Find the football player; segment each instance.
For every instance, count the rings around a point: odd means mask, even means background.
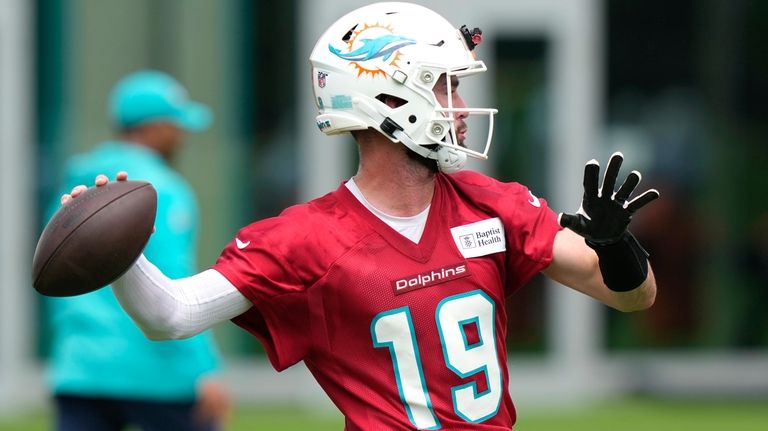
[[[288,208],[279,215],[242,227],[209,271],[172,281],[143,256],[113,288],[124,308],[151,339],[186,338],[229,318],[261,341],[273,366],[279,371],[302,361],[345,417],[347,430],[452,429],[512,429],[516,415],[508,388],[505,299],[539,273],[625,312],[644,309],[654,302],[656,286],[646,253],[627,229],[632,213],[659,196],[653,189],[629,200],[641,177],[633,171],[614,193],[622,156],[612,156],[600,185],[598,162],[590,161],[585,168],[583,205],[576,214],[556,214],[545,202],[519,183],[504,183],[479,173],[461,170],[468,157],[485,158],[491,143],[494,109],[468,107],[459,92],[460,82],[487,70],[474,49],[483,40],[480,29],[457,28],[432,10],[409,3],[375,3],[353,11],[336,21],[318,40],[310,58],[318,127],[325,135],[352,133],[359,149],[358,172],[336,190],[310,202]],[[472,144],[468,126],[471,117],[488,121],[486,137]],[[96,184],[105,184],[108,178],[99,176]]]

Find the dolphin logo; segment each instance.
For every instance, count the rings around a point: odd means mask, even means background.
[[[340,49],[336,48],[329,44],[329,49],[332,53],[341,58],[349,61],[362,62],[371,60],[382,57],[382,61],[386,61],[398,50],[403,47],[417,43],[415,40],[401,36],[393,35],[385,35],[374,39],[361,39],[362,46],[352,52],[346,53],[342,53]]]

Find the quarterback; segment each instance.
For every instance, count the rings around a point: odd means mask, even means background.
[[[142,256],[113,288],[118,300],[150,339],[186,338],[228,319],[260,339],[277,371],[303,361],[326,393],[345,416],[346,430],[511,430],[517,416],[508,388],[505,299],[539,272],[620,311],[636,311],[653,305],[657,288],[645,251],[627,230],[632,214],[659,195],[654,189],[629,199],[641,178],[634,170],[621,185],[616,182],[623,157],[616,153],[607,164],[601,183],[598,162],[586,163],[583,201],[579,212],[559,215],[521,183],[505,183],[463,168],[468,157],[486,159],[491,140],[495,109],[468,107],[459,91],[460,82],[487,70],[475,51],[483,36],[478,28],[456,27],[428,8],[408,3],[376,3],[354,10],[331,25],[319,39],[310,57],[318,129],[328,135],[352,133],[360,151],[357,174],[323,197],[287,209],[278,216],[242,227],[209,270],[183,279],[170,279]],[[487,138],[470,144],[468,121],[471,116],[488,122]],[[82,192],[82,186],[62,198],[65,203]],[[99,176],[96,185],[106,184],[108,178]]]

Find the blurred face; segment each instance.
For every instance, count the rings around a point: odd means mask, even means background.
[[[183,142],[185,131],[172,123],[164,122],[154,122],[123,130],[120,136],[124,139],[151,148],[160,154],[165,159],[170,161],[180,148]]]
[[[177,126],[171,123],[155,123],[152,128],[153,137],[152,138],[156,150],[162,154],[164,158],[171,160],[177,151],[182,145],[185,132]]]
[[[459,81],[458,77],[452,76],[450,79],[450,90],[449,92],[447,79],[445,74],[442,74],[433,88],[433,91],[439,104],[444,108],[449,107],[449,100],[452,108],[457,109],[466,108],[467,105],[458,93]],[[468,117],[468,112],[455,112],[453,114],[458,144],[463,146],[467,135],[468,128],[464,120]]]

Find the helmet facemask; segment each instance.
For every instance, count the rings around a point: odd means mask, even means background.
[[[431,87],[425,86],[429,91],[434,110],[425,123],[423,134],[417,142],[422,146],[433,150],[434,154],[430,153],[424,156],[440,161],[442,171],[453,172],[462,168],[468,156],[479,159],[487,159],[493,135],[494,117],[497,109],[467,107],[462,97],[454,96],[461,78],[486,71],[485,65],[480,61],[475,61],[467,65],[452,68],[436,65],[422,65],[420,72],[421,82],[435,80]],[[483,130],[487,131],[487,136],[480,136]],[[453,104],[455,100],[462,102],[458,106]]]

